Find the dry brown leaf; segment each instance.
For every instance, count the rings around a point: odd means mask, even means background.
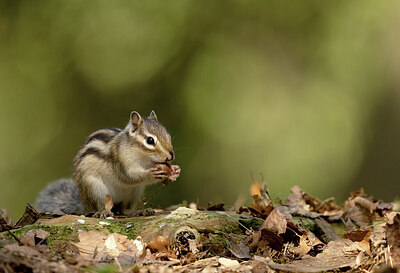
[[[95,250],[102,249],[104,248],[104,242],[107,237],[107,235],[101,232],[93,230],[89,231],[81,231],[78,235],[79,242],[77,243],[71,243],[74,245],[79,249],[80,255],[91,258],[94,257]]]
[[[378,201],[377,203],[376,210],[379,215],[382,216],[387,212],[388,212],[392,211],[394,206],[393,205],[392,203],[387,203],[382,201]]]
[[[394,218],[398,215],[400,215],[400,212],[393,212],[395,211],[391,212],[386,214],[387,222],[389,224],[393,224],[394,222]]]
[[[308,243],[311,247],[313,251],[315,254],[321,252],[326,245],[313,233],[312,232],[307,230],[306,233],[308,241]]]
[[[272,203],[271,200],[263,200],[260,196],[256,195],[252,195],[253,199],[254,200],[251,205],[251,208],[258,212],[258,213],[264,217],[267,217],[269,214],[274,208],[274,206],[270,203]]]
[[[390,248],[391,256],[393,263],[394,266],[400,266],[400,214],[396,214],[396,215],[393,219],[393,223],[387,223],[386,226],[386,231],[387,241]]]
[[[248,247],[246,243],[248,242],[247,238],[244,240],[240,240],[237,242],[228,241],[228,245],[227,247],[234,256],[235,257],[239,259],[249,259],[251,258],[249,245]]]
[[[269,195],[266,183],[263,180],[262,184],[255,182],[252,185],[250,189],[251,196],[252,196],[254,201],[252,203],[249,209],[251,210],[255,210],[263,218],[267,217],[274,207],[272,204],[272,201]]]
[[[0,232],[12,229],[14,224],[12,219],[9,215],[6,209],[1,209],[0,212]]]
[[[72,267],[67,266],[66,260],[60,260],[51,253],[46,245],[35,246],[33,247],[24,246],[20,246],[16,244],[11,244],[5,246],[0,253],[0,271],[3,272],[78,272]]]
[[[262,229],[259,231],[257,231],[253,233],[253,239],[249,246],[250,249],[254,252],[256,252],[258,248],[259,249],[263,251],[264,250],[269,246],[270,247],[275,250],[280,251],[282,250],[283,246],[283,241],[282,237],[281,237],[275,233],[266,229]]]
[[[345,248],[355,244],[349,240],[338,240],[329,242],[326,249],[315,257],[312,257],[306,254],[301,260],[297,260],[289,264],[278,264],[271,262],[267,265],[271,268],[275,270],[279,270],[287,272],[322,272],[336,270],[344,268],[344,269],[353,267],[356,263],[358,252],[354,254],[347,254],[342,251]]]
[[[28,203],[27,202],[23,216],[18,220],[14,227],[22,227],[26,225],[29,225],[34,223],[40,218],[40,214]]]
[[[365,208],[372,214],[376,209],[378,204],[376,203],[374,203],[370,200],[366,198],[360,196],[356,196],[353,200],[354,204]]]
[[[356,230],[356,228],[351,219],[349,218],[344,222],[346,229],[346,231],[352,231]]]
[[[19,256],[24,257],[28,257],[35,256],[37,257],[43,255],[37,249],[27,246],[19,246],[16,242],[15,244],[11,244],[7,245],[3,248],[3,252],[6,253],[17,253]]]
[[[346,239],[350,239],[351,241],[356,242],[358,246],[359,246],[363,249],[370,255],[371,255],[370,242],[371,242],[370,238],[372,233],[370,232],[372,231],[362,230],[354,230],[356,231],[351,231],[344,234],[344,238]]]
[[[278,208],[275,208],[268,216],[264,222],[263,223],[261,228],[264,228],[274,232],[278,234],[286,233],[287,221],[284,216],[279,210]]]
[[[287,198],[286,200],[285,200],[289,207],[298,207],[305,210],[309,211],[309,207],[306,203],[303,197],[303,192],[300,187],[296,185],[291,188],[291,192]]]
[[[103,251],[110,255],[114,257],[116,257],[121,253],[127,250],[128,249],[127,244],[128,239],[126,235],[122,235],[118,233],[113,233],[109,235],[108,236],[104,242],[104,247]]]
[[[83,231],[79,233],[78,237],[80,241],[79,243],[72,243],[78,248],[81,255],[85,257],[99,261],[108,262],[112,261],[116,258],[121,258],[121,262],[125,264],[129,263],[130,261],[135,262],[137,259],[145,254],[145,244],[138,238],[134,240],[127,239],[127,236],[116,233],[105,235],[104,233],[97,231]]]
[[[107,194],[104,201],[105,209],[111,211],[111,210],[113,207],[114,206],[112,198],[110,194]]]
[[[343,210],[344,212],[343,217],[346,219],[350,219],[356,223],[362,228],[365,228],[371,225],[373,220],[373,215],[370,211],[369,208],[364,207],[358,203],[357,204],[352,200],[346,200],[344,204]]]
[[[192,239],[188,239],[189,247],[189,251],[190,249],[191,253],[196,254],[200,251],[198,249],[198,245],[196,241],[197,240]]]
[[[302,230],[302,235],[300,236],[296,234],[294,235],[299,238],[299,242],[297,246],[293,246],[288,249],[298,257],[301,257],[305,255],[305,254],[309,254],[313,256],[317,255],[317,253],[319,253],[324,249],[325,245],[323,242],[310,231],[306,230]]]
[[[290,207],[294,207],[302,209],[308,211],[317,212],[322,214],[326,216],[334,216],[340,214],[340,207],[334,202],[334,198],[331,197],[323,201],[317,198],[306,193],[298,186],[293,186],[291,189],[291,193],[286,200],[286,202]]]
[[[219,258],[218,261],[223,267],[233,269],[235,267],[239,266],[239,262],[236,260],[234,260],[226,258]]]
[[[301,257],[308,253],[311,249],[312,247],[307,242],[307,237],[308,236],[304,235],[300,237],[299,243],[298,247],[294,248],[293,251],[297,256]]]
[[[365,192],[363,188],[360,188],[360,190],[357,190],[350,193],[350,198],[356,198],[354,197],[360,196],[362,197],[366,196]]]
[[[41,229],[31,229],[33,230],[29,230],[25,235],[21,237],[20,241],[26,246],[34,246],[43,242],[50,234],[50,233],[45,231]]]
[[[261,197],[261,184],[259,182],[256,182],[252,183],[252,184],[250,188],[250,195],[252,196],[257,195]]]
[[[353,230],[355,231],[351,231],[344,234],[344,238],[347,239],[349,239],[354,242],[360,242],[369,234],[368,238],[371,234],[371,232],[366,230]]]

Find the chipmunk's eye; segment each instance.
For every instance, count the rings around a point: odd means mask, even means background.
[[[147,139],[147,143],[150,145],[155,145],[155,142],[153,137],[148,137]]]

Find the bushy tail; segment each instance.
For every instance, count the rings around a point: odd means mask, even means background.
[[[40,193],[36,201],[36,208],[41,212],[47,212],[57,214],[82,214],[83,210],[83,206],[81,202],[78,189],[73,179],[69,178],[64,178],[55,181],[46,186]]]

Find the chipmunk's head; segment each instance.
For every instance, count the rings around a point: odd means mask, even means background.
[[[147,162],[152,165],[159,163],[165,163],[174,160],[175,157],[170,135],[165,128],[165,127],[160,124],[154,111],[150,113],[149,117],[145,118],[141,117],[137,111],[133,111],[130,117],[130,121],[127,127],[130,138],[130,141],[144,162]]]

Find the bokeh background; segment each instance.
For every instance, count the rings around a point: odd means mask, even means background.
[[[183,168],[180,179],[166,187],[159,185],[150,189],[152,207],[163,207],[186,200],[206,204],[210,201],[232,203],[241,194],[248,194],[252,171],[258,179],[262,173],[273,197],[285,198],[293,185],[300,185],[304,190],[321,198],[335,196],[340,203],[351,191],[362,187],[377,198],[392,199],[400,194],[400,3],[394,0],[382,1],[345,0],[329,1],[206,1],[114,1],[104,0],[34,1],[0,1],[0,207],[7,208],[13,217],[19,217],[28,201],[33,203],[38,192],[53,179],[71,176],[73,157],[87,135],[101,127],[124,127],[133,109],[147,116],[153,108],[160,120],[172,134],[177,157],[176,162]]]

